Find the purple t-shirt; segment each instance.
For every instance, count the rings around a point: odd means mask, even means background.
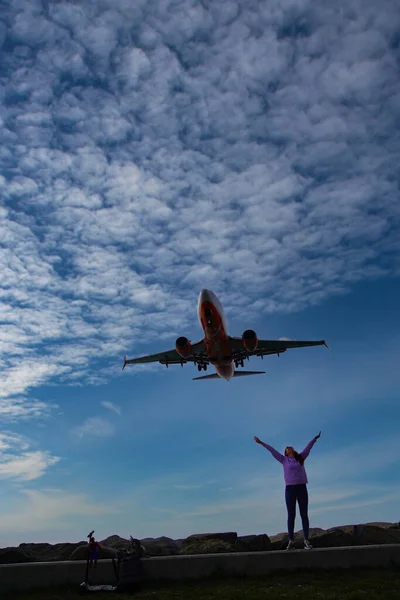
[[[307,476],[304,465],[302,465],[294,458],[285,456],[281,454],[271,446],[262,442],[262,445],[271,452],[275,459],[279,461],[283,466],[284,472],[284,477],[286,485],[307,484],[308,482]],[[317,440],[313,438],[300,454],[305,460],[308,456],[311,449]]]

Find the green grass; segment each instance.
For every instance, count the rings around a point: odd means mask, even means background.
[[[388,569],[369,569],[330,571],[304,571],[295,573],[283,572],[261,578],[233,579],[208,579],[201,582],[197,581],[154,583],[145,584],[142,591],[132,595],[105,593],[86,594],[87,597],[100,600],[112,599],[124,600],[135,598],[139,600],[262,600],[337,600],[400,600],[400,568],[390,568]],[[77,588],[37,590],[16,593],[2,594],[2,600],[76,600],[83,597]]]

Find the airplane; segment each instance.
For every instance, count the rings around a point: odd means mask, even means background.
[[[244,367],[244,359],[248,360],[250,356],[258,356],[262,358],[267,355],[277,354],[278,357],[288,349],[323,345],[327,347],[326,341],[259,340],[256,332],[250,329],[246,330],[241,337],[231,337],[228,333],[228,328],[226,318],[221,303],[212,291],[204,289],[199,293],[197,310],[199,320],[204,333],[204,338],[193,344],[184,336],[178,337],[175,344],[175,349],[131,359],[124,358],[123,370],[127,364],[135,364],[157,362],[166,366],[177,364],[183,365],[190,362],[197,366],[198,371],[206,371],[210,363],[215,369],[216,373],[194,378],[192,380],[221,379],[228,381],[235,377],[247,376],[266,373],[263,371],[237,371],[238,366]]]

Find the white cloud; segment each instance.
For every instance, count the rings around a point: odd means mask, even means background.
[[[115,431],[115,427],[108,421],[100,417],[89,417],[80,425],[74,428],[73,432],[77,437],[82,438],[97,438],[110,437],[114,435]]]
[[[114,412],[120,416],[121,414],[121,408],[113,403],[108,401],[102,401],[102,406]]]
[[[22,365],[9,368],[0,375],[0,398],[8,398],[15,395],[25,393],[32,387],[39,385],[44,382],[50,377],[68,371],[69,367],[61,365],[52,364],[53,360],[45,361],[42,359],[32,359],[28,358]]]
[[[10,396],[6,398],[0,398],[0,416],[3,421],[13,422],[19,420],[25,420],[34,418],[39,419],[46,418],[50,416],[52,409],[58,407],[34,398],[16,397]]]
[[[28,481],[36,479],[45,474],[49,468],[57,463],[60,459],[57,457],[52,457],[48,452],[38,451],[33,452],[26,452],[20,456],[13,456],[5,454],[0,457],[0,479],[9,479],[14,478],[19,480]]]
[[[39,478],[45,474],[49,469],[60,461],[60,457],[52,456],[48,451],[34,450],[30,450],[30,442],[23,437],[13,433],[3,432],[0,435],[0,479],[4,480],[31,481]]]
[[[29,447],[29,443],[20,435],[7,432],[0,432],[0,451],[4,452],[4,450],[8,450],[14,447],[16,447],[23,450],[27,450]]]

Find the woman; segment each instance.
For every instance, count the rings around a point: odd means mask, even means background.
[[[285,495],[288,517],[287,523],[288,527],[289,540],[287,550],[295,548],[294,539],[294,530],[296,511],[296,501],[298,502],[302,523],[305,549],[313,549],[308,539],[309,532],[307,476],[304,466],[304,462],[321,433],[313,438],[299,455],[292,446],[287,446],[283,455],[269,445],[261,441],[258,437],[254,436],[255,442],[263,446],[283,465],[285,482],[286,486],[285,491]]]

